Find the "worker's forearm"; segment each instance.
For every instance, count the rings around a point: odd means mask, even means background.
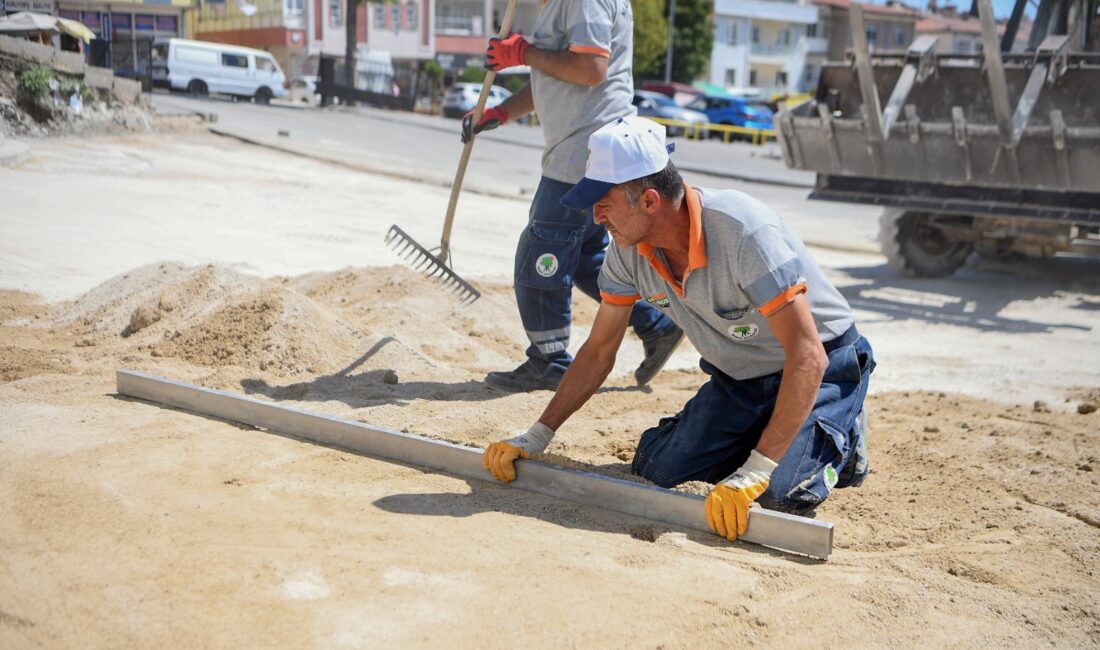
[[[787,356],[773,413],[755,450],[776,462],[782,458],[813,409],[828,362],[827,357],[819,342],[815,347],[808,341],[799,352]]]
[[[555,431],[574,413],[583,406],[600,387],[614,366],[615,353],[590,353],[583,346],[566,372],[554,396],[538,420]]]
[[[513,94],[504,101],[502,105],[508,113],[508,117],[509,121],[514,121],[534,110],[533,98],[529,83],[523,86],[520,90]]]
[[[588,87],[593,87],[606,79],[607,59],[598,55],[577,53],[568,50],[556,51],[539,49],[532,47],[527,50],[526,61],[529,66],[562,81]]]

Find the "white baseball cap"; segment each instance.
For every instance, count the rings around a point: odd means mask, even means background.
[[[669,162],[669,155],[674,149],[674,144],[665,145],[665,127],[648,119],[634,115],[629,115],[620,118],[602,127],[591,135],[588,142],[589,154],[584,178],[562,197],[561,202],[565,207],[575,210],[586,210],[602,198],[616,185],[647,176],[663,170]]]

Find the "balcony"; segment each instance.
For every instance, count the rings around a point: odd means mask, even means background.
[[[753,44],[751,47],[751,56],[788,57],[796,53],[797,49],[797,45],[767,44]]]
[[[300,0],[250,0],[247,4],[230,1],[217,3],[207,2],[199,8],[196,14],[196,31],[201,32],[260,29],[278,27],[300,29],[305,27],[305,17]],[[241,6],[251,6],[256,8],[256,12],[246,15],[242,10]]]
[[[435,30],[436,34],[459,36],[485,36],[483,17],[479,15],[471,16],[441,16],[437,15],[435,18]]]

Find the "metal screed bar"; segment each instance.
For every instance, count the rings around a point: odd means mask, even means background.
[[[467,478],[492,480],[483,466],[480,450],[394,431],[216,390],[183,383],[139,372],[120,369],[117,373],[117,390],[119,394],[269,430],[375,457],[432,469]],[[702,497],[556,466],[536,461],[518,460],[516,480],[508,485],[551,496],[695,530],[708,531]],[[833,524],[754,507],[750,515],[748,530],[741,540],[820,559],[828,559],[832,548]]]

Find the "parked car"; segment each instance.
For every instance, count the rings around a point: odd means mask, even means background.
[[[296,78],[290,83],[289,94],[290,101],[297,103],[304,103],[312,105],[316,105],[320,103],[320,95],[318,95],[317,86],[319,80],[317,76],[301,76]]]
[[[686,108],[704,112],[712,124],[719,124],[736,126],[753,129],[773,129],[773,113],[764,103],[728,95],[717,95],[709,94],[701,97],[688,104]]]
[[[481,83],[474,83],[464,82],[455,84],[449,88],[444,96],[442,104],[442,109],[444,117],[460,118],[475,108],[481,91]],[[498,105],[513,94],[503,87],[493,85],[490,89],[490,93],[486,103],[486,109]]]
[[[708,123],[708,118],[706,114],[696,110],[692,110],[679,106],[669,97],[660,93],[641,90],[634,92],[633,104],[637,109],[638,115],[645,117],[653,117],[689,123],[693,125],[700,125]],[[669,136],[680,136],[685,134],[686,127],[680,126],[666,125],[666,131]]]
[[[666,83],[658,81],[647,81],[642,84],[641,90],[655,92],[670,97],[678,106],[685,106],[697,98],[706,94],[703,90],[698,89],[688,84],[673,82]]]
[[[211,93],[218,93],[241,98],[249,98],[264,105],[274,97],[286,97],[288,93],[285,75],[271,54],[261,50],[218,43],[174,38],[155,42],[153,48],[153,84],[169,85],[173,90],[184,90],[194,96],[205,96]]]

